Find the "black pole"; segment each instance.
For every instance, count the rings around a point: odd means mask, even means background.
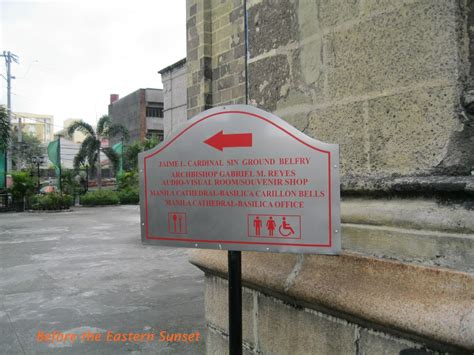
[[[242,294],[241,271],[241,251],[228,251],[228,290],[229,312],[229,355],[242,355]],[[249,95],[248,74],[248,29],[247,6],[247,0],[244,0],[244,47],[245,51],[244,58],[245,82],[245,103],[248,104]]]
[[[6,191],[7,187],[7,180],[8,156],[8,152],[7,154],[8,147],[5,147],[4,158],[4,188]]]
[[[245,82],[245,104],[248,104],[249,98],[249,90],[248,69],[248,23],[247,4],[247,0],[244,0],[244,52],[245,52],[244,56],[244,60]]]
[[[241,273],[241,251],[228,251],[228,273],[229,277],[228,284],[229,312],[229,355],[242,355],[242,296]]]
[[[89,176],[89,168],[87,164],[86,169],[86,182],[85,191],[87,194],[88,190]]]
[[[39,195],[41,187],[40,180],[40,164],[38,160],[37,162],[37,170],[38,180],[37,185],[38,193]]]
[[[61,165],[61,151],[60,140],[61,136],[58,135],[58,153],[57,151],[58,159],[57,157],[59,168],[59,179],[58,184],[59,192],[61,193],[62,190],[61,181],[62,170]]]
[[[122,175],[123,171],[123,145],[124,139],[122,134],[121,141],[121,148],[120,165],[120,172]]]

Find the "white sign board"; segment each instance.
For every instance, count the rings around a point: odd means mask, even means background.
[[[339,156],[338,145],[323,143],[309,137],[274,115],[247,105],[234,105],[211,109],[197,115],[155,148],[139,154],[140,176],[141,229],[143,243],[178,247],[306,253],[337,254],[341,249],[340,225]]]

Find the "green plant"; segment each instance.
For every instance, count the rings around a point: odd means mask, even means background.
[[[26,132],[24,132],[22,136],[22,140],[20,143],[18,140],[18,136],[14,135],[11,140],[12,156],[12,161],[13,165],[16,170],[23,170],[28,169],[32,170],[36,168],[35,157],[45,156],[45,149],[40,140],[35,136]]]
[[[76,174],[73,170],[65,169],[63,167],[61,174],[61,188],[62,192],[66,194],[73,195],[80,189],[80,185],[79,181],[81,181],[76,177],[80,174]]]
[[[85,195],[81,196],[80,201],[81,205],[86,206],[112,205],[116,205],[120,203],[120,201],[117,192],[110,190],[96,190],[94,191],[88,191]]]
[[[100,190],[102,186],[100,154],[102,152],[106,155],[115,168],[117,168],[119,161],[119,156],[111,147],[103,148],[101,146],[101,141],[105,138],[109,138],[120,135],[126,140],[128,137],[128,131],[124,126],[120,125],[112,124],[108,115],[103,115],[99,120],[95,130],[91,125],[83,121],[76,121],[71,124],[68,129],[68,135],[72,136],[76,130],[83,133],[87,136],[82,143],[78,153],[77,154],[74,159],[74,168],[77,169],[82,165],[86,165],[86,161],[90,167],[97,165],[97,183]]]
[[[10,142],[11,137],[11,133],[10,124],[8,118],[8,112],[4,105],[0,105],[0,152],[1,152],[5,151],[8,146]]]
[[[138,172],[134,171],[129,171],[131,172],[124,172],[118,175],[117,178],[117,187],[119,190],[132,189],[138,188]]]
[[[68,209],[73,203],[73,197],[69,195],[55,192],[51,192],[53,193],[49,193],[42,195],[36,195],[32,196],[30,203],[32,209],[37,210],[55,210]]]
[[[121,204],[138,204],[139,202],[139,192],[138,188],[126,188],[128,189],[121,190],[117,193]]]
[[[10,191],[14,199],[21,200],[25,197],[29,196],[33,194],[36,186],[36,178],[31,176],[29,172],[14,172],[12,174],[13,184]]]
[[[160,138],[153,134],[150,138],[146,138],[143,142],[138,140],[127,146],[124,150],[124,170],[131,171],[138,170],[138,155],[139,153],[153,148],[160,143]]]

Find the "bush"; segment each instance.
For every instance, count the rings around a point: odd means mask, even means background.
[[[119,190],[123,190],[132,189],[138,188],[139,183],[138,180],[138,172],[134,171],[130,171],[132,172],[124,172],[117,175],[117,187]]]
[[[102,190],[89,191],[85,195],[81,196],[80,201],[81,205],[86,206],[112,205],[116,205],[120,203],[118,195],[115,191],[109,190]]]
[[[72,170],[67,169],[63,169],[61,173],[61,188],[62,192],[66,194],[73,195],[77,193],[79,191],[80,187],[79,180],[80,182],[80,176]]]
[[[138,204],[139,202],[139,192],[138,188],[129,188],[119,191],[118,192],[118,197],[120,201],[121,204]]]
[[[20,200],[28,196],[32,195],[35,189],[36,182],[36,178],[32,177],[28,172],[16,172],[12,174],[13,185],[10,190],[14,199]]]
[[[53,193],[49,193],[42,195],[36,195],[31,198],[31,208],[34,210],[55,210],[68,209],[73,203],[73,197],[69,195],[55,192],[51,192]]]

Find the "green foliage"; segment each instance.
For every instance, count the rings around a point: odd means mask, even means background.
[[[70,195],[74,195],[81,187],[79,182],[77,178],[75,177],[79,175],[72,170],[63,168],[61,171],[61,187],[62,193],[64,193]]]
[[[138,170],[138,154],[144,150],[140,141],[135,141],[135,142],[125,147],[124,152],[124,168],[127,172],[128,171]]]
[[[120,166],[120,155],[116,152],[110,147],[105,147],[107,148],[102,148],[103,153],[106,155],[112,165],[114,171],[116,172],[119,170]]]
[[[156,135],[152,135],[150,139],[146,139],[142,142],[136,141],[129,145],[124,149],[124,169],[128,171],[138,170],[138,154],[141,152],[152,149],[160,143],[160,139]]]
[[[55,210],[68,209],[73,203],[73,197],[67,194],[57,193],[58,192],[54,192],[41,195],[35,195],[31,198],[30,203],[32,210]]]
[[[121,204],[138,204],[139,202],[139,191],[138,187],[134,188],[129,188],[122,190],[118,191],[117,193]]]
[[[81,166],[87,164],[92,167],[97,163],[98,157],[98,152],[100,148],[100,140],[96,138],[95,133],[90,125],[85,122],[81,121],[76,121],[69,127],[68,132],[69,134],[74,133],[76,129],[85,134],[89,133],[88,134],[82,143],[80,148],[78,152],[74,158],[74,166],[77,170]],[[88,131],[91,129],[92,133]]]
[[[94,191],[88,191],[85,195],[81,196],[80,201],[81,205],[86,206],[112,205],[116,205],[120,203],[120,201],[117,192],[110,190],[96,190]]]
[[[130,189],[137,188],[138,190],[138,172],[136,171],[131,171],[129,172],[124,172],[118,175],[117,178],[117,188],[120,190]]]
[[[89,136],[95,136],[95,132],[92,126],[86,122],[82,120],[75,120],[68,128],[67,133],[71,138],[75,132],[77,130],[83,133],[84,135]]]
[[[10,126],[8,120],[8,112],[4,105],[0,105],[0,152],[5,150],[5,148],[9,146],[8,145],[10,141],[11,135],[11,131]]]
[[[158,136],[154,134],[149,138],[146,138],[143,143],[143,151],[149,150],[157,146],[160,142],[160,140]]]
[[[118,196],[121,204],[138,204],[139,202],[138,171],[132,171],[130,172],[123,172],[117,176],[117,180]]]
[[[124,126],[120,125],[112,124],[111,120],[106,114],[99,119],[96,130],[89,124],[82,120],[73,122],[68,129],[68,135],[72,136],[76,130],[84,133],[86,137],[81,146],[79,151],[74,159],[74,166],[77,170],[82,165],[87,164],[92,167],[98,163],[100,158],[98,152],[103,151],[111,161],[114,166],[116,166],[118,159],[115,153],[110,149],[103,149],[101,146],[101,139],[108,138],[121,135],[124,139],[128,139],[128,131]]]
[[[99,120],[97,126],[97,132],[99,136],[106,137],[110,137],[121,136],[125,140],[129,140],[129,133],[127,129],[123,125],[117,124],[112,124],[112,121],[108,115],[103,115]]]
[[[10,190],[12,197],[19,200],[24,198],[33,194],[36,186],[36,178],[31,176],[28,172],[16,172],[12,174],[13,184]]]
[[[32,169],[35,167],[35,163],[34,158],[40,156],[44,156],[46,152],[44,147],[39,139],[35,136],[27,133],[23,133],[22,138],[22,143],[18,142],[18,137],[15,135],[12,142],[12,161],[15,169],[18,170]]]

